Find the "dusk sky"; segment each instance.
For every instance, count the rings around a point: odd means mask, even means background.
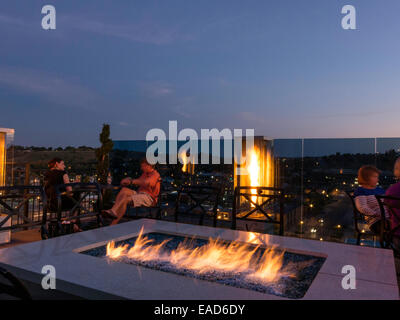
[[[255,128],[256,134],[275,138],[400,137],[400,37],[400,0],[253,0],[182,0],[146,1],[120,0],[116,1],[94,0],[3,0],[0,4],[0,127],[15,128],[15,144],[42,146],[98,146],[98,134],[103,123],[110,123],[113,140],[144,139],[147,131],[153,128],[168,129],[168,120],[177,120],[179,129],[224,128]],[[343,30],[341,26],[341,8],[347,4],[355,5],[357,12],[357,30]],[[43,30],[41,8],[47,4],[53,4],[58,12],[56,30]]]

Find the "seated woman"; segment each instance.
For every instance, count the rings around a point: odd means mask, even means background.
[[[387,196],[391,196],[395,197],[400,198],[400,158],[398,158],[395,163],[394,168],[394,174],[395,178],[398,182],[389,187],[386,193]],[[391,207],[392,207],[391,213],[391,225],[392,229],[397,228],[400,224],[400,201],[392,200],[385,200],[387,204]],[[400,236],[400,227],[395,233],[396,238]],[[398,238],[397,241],[399,240]]]
[[[104,210],[102,214],[112,219],[111,225],[114,225],[118,223],[125,213],[128,205],[135,207],[152,207],[157,201],[158,195],[160,191],[160,175],[150,163],[145,158],[140,161],[140,164],[142,175],[137,179],[126,178],[121,181],[122,190],[117,195],[114,206],[109,210]],[[126,187],[130,185],[135,185],[139,187],[137,192]]]
[[[381,222],[381,213],[380,209],[379,204],[375,196],[378,195],[384,195],[386,191],[382,188],[377,186],[379,181],[379,177],[380,171],[374,166],[367,165],[361,167],[358,172],[358,181],[360,186],[354,191],[355,203],[357,208],[365,217],[365,219],[371,231],[376,234],[380,234]]]
[[[70,183],[70,181],[67,173],[65,170],[65,165],[64,161],[60,158],[54,158],[48,162],[48,166],[49,170],[45,173],[44,178],[44,187],[46,195],[48,199],[49,212],[57,212],[58,206],[58,202],[56,192],[56,186]],[[70,210],[75,206],[75,202],[72,198],[72,189],[69,185],[60,192],[64,192],[71,193],[70,195],[61,195],[61,202],[62,210]],[[74,230],[74,232],[81,231],[79,227],[76,223],[76,221],[72,221]]]

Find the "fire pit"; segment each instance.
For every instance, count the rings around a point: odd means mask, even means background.
[[[43,266],[51,265],[56,269],[57,291],[88,299],[144,299],[173,300],[194,299],[201,300],[218,299],[237,300],[246,299],[398,299],[398,289],[393,254],[388,250],[269,235],[144,219],[117,225],[26,244],[0,250],[0,265],[12,272],[22,280],[41,286]],[[342,270],[345,265],[352,265],[356,270],[356,290],[345,290],[342,286],[343,277]],[[43,295],[54,296],[54,290],[43,290]],[[217,256],[221,247],[228,253]],[[207,257],[209,247],[213,249],[213,255]]]
[[[290,298],[299,298],[303,297],[326,258],[288,252],[273,248],[267,248],[246,243],[224,241],[212,239],[191,238],[170,234],[155,232],[143,234],[143,229],[138,236],[115,243],[111,242],[106,245],[81,252],[93,256],[106,258],[118,261],[182,275],[232,286]]]

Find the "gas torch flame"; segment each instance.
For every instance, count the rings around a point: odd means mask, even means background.
[[[250,186],[260,186],[260,165],[258,156],[256,150],[252,149],[249,162],[247,166],[247,170],[249,175],[250,181]],[[255,204],[257,201],[257,196],[253,196],[252,195],[251,199]],[[257,190],[255,189],[251,189],[251,194],[257,194]],[[255,207],[256,206],[252,203],[251,202],[251,207]]]
[[[166,250],[165,245],[170,240],[166,240],[159,244],[154,244],[154,241],[149,239],[143,235],[143,228],[142,228],[134,244],[130,249],[128,245],[116,246],[114,242],[108,243],[106,256],[113,260],[126,259],[138,262],[154,261],[159,262],[166,262],[178,269],[184,269],[194,271],[200,274],[217,271],[222,272],[232,272],[245,274],[246,279],[261,282],[274,282],[283,276],[292,276],[291,273],[282,269],[284,252],[275,250],[275,248],[268,248],[264,250],[263,254],[259,254],[260,245],[254,246],[236,241],[228,242],[218,239],[214,239],[210,238],[208,243],[202,246],[195,247],[192,240],[186,240],[180,243],[176,249],[171,251]]]
[[[182,164],[182,172],[187,173],[193,174],[194,168],[193,164],[190,162],[192,161],[190,157],[190,156],[187,155],[186,151],[184,151],[179,153],[179,157]]]
[[[187,158],[186,152],[182,152],[181,155],[180,154],[183,163],[182,170],[182,172],[186,172],[188,171],[187,167],[188,163],[188,156]]]

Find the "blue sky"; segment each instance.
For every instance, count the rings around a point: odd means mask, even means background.
[[[0,127],[16,128],[15,143],[25,145],[63,146],[70,145],[96,145],[102,123],[111,123],[112,139],[144,139],[147,131],[153,128],[168,128],[168,120],[177,120],[179,128],[255,128],[256,134],[277,138],[297,138],[384,137],[399,136],[400,30],[400,2],[396,0],[301,0],[251,0],[246,2],[237,0],[186,0],[142,1],[122,0],[114,1],[94,0],[76,1],[3,0],[0,4],[0,98],[1,106]],[[41,29],[41,7],[47,4],[53,4],[57,11],[57,30],[47,31]],[[341,25],[341,7],[350,3],[357,8],[357,30],[342,30]]]

